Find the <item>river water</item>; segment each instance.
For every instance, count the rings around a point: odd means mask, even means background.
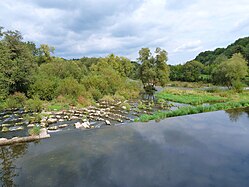
[[[164,186],[187,186],[191,187],[200,186],[212,186],[227,187],[232,186],[245,187],[249,187],[249,108],[233,110],[213,112],[166,119],[159,122],[152,121],[147,123],[132,123],[127,125],[90,130],[71,130],[53,134],[51,138],[38,142],[13,146],[0,147],[0,185],[5,186],[11,186],[15,185],[22,186],[42,187],[49,186],[59,186],[114,187],[125,186],[129,187]]]

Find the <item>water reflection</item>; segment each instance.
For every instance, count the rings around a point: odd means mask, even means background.
[[[6,146],[0,147],[0,162],[1,160],[0,167],[1,165],[0,179],[2,183],[2,186],[10,187],[11,186],[16,186],[14,182],[14,177],[17,177],[19,174],[21,168],[18,168],[14,163],[16,159],[24,155],[27,149],[28,145],[28,144],[25,143],[23,144],[11,146]]]
[[[242,109],[238,109],[234,110],[235,109],[226,110],[227,115],[228,114],[231,121],[236,122],[242,115],[246,115],[246,113],[249,118],[249,108],[240,108]]]
[[[2,184],[6,186],[11,186],[15,184],[22,186],[70,186],[105,187],[128,186],[126,187],[167,186],[232,186],[247,187],[249,183],[249,125],[248,109],[242,115],[238,115],[236,123],[229,120],[229,112],[221,111],[162,120],[158,123],[153,122],[147,123],[138,123],[124,126],[99,129],[98,130],[61,132],[53,135],[52,138],[41,141],[38,145],[33,144],[25,145],[23,149],[11,147],[3,147],[4,154],[0,152],[2,164]]]

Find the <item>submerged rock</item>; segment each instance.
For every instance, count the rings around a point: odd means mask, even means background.
[[[68,126],[68,124],[64,124],[57,126],[60,128],[64,128]]]

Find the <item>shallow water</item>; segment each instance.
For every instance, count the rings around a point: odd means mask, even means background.
[[[125,186],[129,187],[134,186],[138,187],[153,186],[222,186],[227,187],[232,186],[247,187],[249,183],[249,108],[234,110],[213,112],[167,119],[157,123],[153,121],[148,123],[132,123],[125,126],[111,127],[86,131],[71,130],[53,134],[51,138],[36,143],[24,144],[17,146],[0,147],[0,170],[0,185],[7,186],[17,185],[24,186],[102,186]]]

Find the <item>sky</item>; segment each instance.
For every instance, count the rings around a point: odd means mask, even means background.
[[[34,41],[38,46],[41,44],[47,44],[55,47],[55,55],[69,59],[74,58],[80,58],[84,56],[91,57],[103,57],[112,53],[134,60],[138,59],[138,51],[144,47],[149,47],[153,52],[157,46],[168,51],[168,64],[175,64],[184,63],[191,60],[202,51],[212,50],[218,47],[225,47],[239,38],[249,36],[249,0],[0,0],[0,25],[9,30],[19,30],[22,34],[25,41]]]

